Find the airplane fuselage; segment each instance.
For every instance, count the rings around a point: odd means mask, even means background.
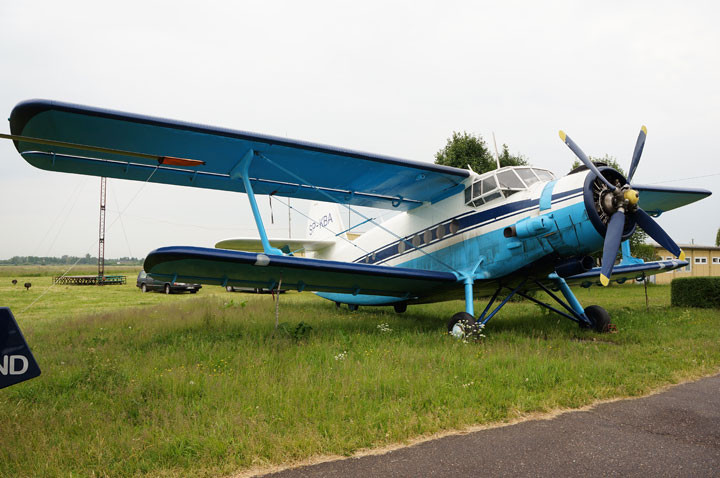
[[[538,181],[523,190],[516,191],[507,197],[498,197],[477,207],[466,203],[467,196],[464,191],[433,204],[425,204],[395,217],[363,234],[352,243],[343,241],[330,248],[318,252],[315,257],[322,259],[452,272],[459,275],[470,274],[476,279],[493,279],[500,278],[550,256],[557,259],[577,257],[602,249],[603,239],[589,219],[584,200],[585,184],[588,172],[580,172],[550,181]],[[486,175],[473,175],[467,181],[466,186],[483,179]]]

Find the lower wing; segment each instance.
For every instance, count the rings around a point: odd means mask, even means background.
[[[372,265],[256,253],[194,247],[164,247],[151,252],[144,262],[144,270],[155,279],[215,285],[273,289],[280,286],[284,289],[316,291],[411,298],[431,294],[441,288],[455,285],[458,279],[451,273]]]

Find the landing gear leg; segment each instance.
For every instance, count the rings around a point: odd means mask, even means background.
[[[473,323],[478,323],[484,325],[501,310],[503,306],[517,293],[522,289],[526,281],[526,278],[510,292],[492,312],[488,313],[491,307],[494,303],[503,288],[501,283],[480,316],[475,320],[473,316],[473,295],[472,279],[466,278],[465,283],[465,291],[466,311],[454,315],[448,325],[449,332],[456,336],[456,329],[458,323],[472,319]]]
[[[462,338],[465,334],[465,330],[469,330],[470,327],[477,322],[474,316],[473,291],[473,279],[470,277],[466,277],[464,281],[465,301],[465,311],[454,314],[448,323],[447,326],[449,334],[450,334],[457,338]]]
[[[581,328],[592,328],[598,332],[605,332],[612,331],[616,328],[611,324],[609,314],[602,308],[598,306],[590,306],[584,309],[583,308],[563,278],[554,273],[548,276],[552,279],[560,290],[567,302],[565,303],[539,281],[535,283],[541,288],[552,298],[566,309],[572,315],[569,315],[529,296],[524,297],[578,323]]]

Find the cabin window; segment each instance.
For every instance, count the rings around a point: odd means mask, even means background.
[[[446,232],[445,226],[446,225],[442,224],[438,226],[436,231],[436,235],[438,239],[442,239],[445,236]]]
[[[457,220],[453,219],[450,224],[449,227],[451,234],[456,234],[459,230],[459,224]]]
[[[414,247],[419,247],[421,244],[421,235],[419,234],[413,237],[411,242]]]
[[[428,229],[423,234],[423,239],[426,244],[431,242],[432,240],[432,231]]]
[[[398,253],[400,254],[404,253],[406,247],[405,240],[403,239],[399,242],[398,247]]]

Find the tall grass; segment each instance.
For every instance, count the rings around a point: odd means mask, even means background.
[[[342,454],[467,425],[508,420],[532,412],[585,405],[599,399],[643,394],[658,386],[717,371],[719,362],[717,312],[669,308],[669,287],[652,287],[651,311],[645,311],[642,288],[629,286],[579,292],[584,304],[599,303],[611,312],[620,332],[603,336],[583,329],[527,303],[511,303],[487,326],[485,342],[465,344],[446,336],[445,321],[463,307],[460,302],[411,307],[406,314],[396,315],[388,308],[365,308],[353,313],[306,293],[282,295],[280,305],[282,328],[275,330],[272,297],[226,293],[219,288],[204,288],[197,297],[142,294],[131,286],[66,288],[57,297],[49,293],[50,308],[39,313],[34,307],[18,318],[43,370],[42,377],[0,392],[0,473],[4,476],[214,476],[254,466],[287,462],[321,454]],[[24,292],[0,283],[0,300],[19,303]],[[98,304],[94,293],[105,297],[107,304]],[[312,328],[295,332],[300,321]],[[53,314],[53,303],[62,311]]]

